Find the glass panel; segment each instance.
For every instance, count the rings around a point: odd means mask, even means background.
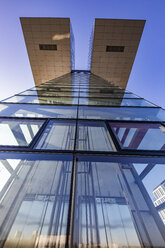
[[[25,91],[21,93],[18,94],[20,95],[33,95],[37,96],[37,91],[32,90],[28,90],[26,91]]]
[[[116,170],[117,164],[108,162],[95,162],[79,161],[77,165],[77,180],[76,197],[74,231],[74,247],[99,247],[103,248],[114,247],[132,247],[141,248],[131,216],[129,209],[125,200],[123,192]]]
[[[105,82],[102,81],[101,83],[101,80],[97,82],[98,81],[93,80],[93,82],[90,82],[89,87],[91,89],[96,87],[97,88],[101,90],[104,89],[102,90],[107,89],[107,90],[114,89],[118,89],[118,90],[121,88],[115,85],[113,85],[104,81]]]
[[[72,156],[65,156],[65,154],[61,160],[57,160],[55,156],[53,160],[32,161],[22,160],[16,168],[11,174],[12,180],[6,178],[7,181],[11,181],[6,188],[4,194],[3,199],[1,199],[1,205],[0,226],[2,231],[0,234],[1,243],[5,242],[4,246],[5,248],[14,247],[20,248],[25,247],[31,248],[36,247],[58,247],[60,248],[65,247],[67,226],[71,178],[72,162]],[[16,160],[10,160],[10,164],[19,162]]]
[[[58,105],[63,104],[78,104],[78,98],[70,97],[38,97],[39,103],[42,104],[60,104]]]
[[[121,105],[122,106],[132,106],[147,107],[156,107],[155,105],[145,100],[141,99],[123,99]]]
[[[79,110],[79,118],[84,119],[100,119],[104,120],[108,119],[115,120],[134,120],[138,121],[142,120],[147,121],[164,121],[165,119],[165,112],[163,109],[157,108],[121,108],[123,107],[118,108],[114,108],[94,107],[85,107],[87,106],[81,107],[80,105]]]
[[[125,98],[139,98],[139,97],[133,94],[129,93],[125,93],[124,95],[124,93],[118,94],[120,93],[112,93],[114,94],[110,93],[105,93],[107,92],[103,93],[95,93],[89,92],[88,94],[83,92],[80,92],[80,97],[93,97],[93,98],[97,97],[104,98],[122,98],[120,99]]]
[[[27,103],[25,102],[29,103],[28,102],[38,103],[38,98],[36,97],[31,96],[33,97],[28,96],[30,97],[20,96],[14,96],[12,97],[11,97],[7,99],[2,101],[3,102],[9,102],[10,103],[11,102],[16,103],[21,102],[25,103],[23,102]]]
[[[50,106],[42,105],[38,105],[18,104],[0,104],[0,116],[7,116],[26,117],[39,117],[39,118],[43,117],[62,118],[76,118],[77,114],[77,107],[75,106],[54,106],[48,105]]]
[[[89,96],[89,92],[80,92],[79,95],[80,93],[80,97],[88,97]],[[94,93],[94,95],[95,95],[95,94]]]
[[[105,92],[106,94],[109,93],[113,94],[118,93],[122,93],[126,92],[122,89],[118,87],[103,87],[105,88],[100,88],[96,89],[96,93],[97,92],[104,94]],[[92,92],[94,92],[95,90],[94,88],[93,90],[89,90]]]
[[[42,85],[37,87],[32,90],[41,90],[45,91],[44,90],[48,92],[50,91],[57,92],[68,92],[75,91],[79,91],[79,87],[58,87],[56,84],[55,86],[51,85],[50,86],[48,85],[43,85],[45,84]]]
[[[19,103],[25,103],[42,104],[78,104],[78,98],[61,97],[45,97],[29,96],[15,96],[13,97],[12,97],[6,100],[4,100],[4,102]]]
[[[12,182],[13,178],[12,175],[14,172],[15,176],[17,176],[19,168],[20,168],[19,164],[21,160],[19,159],[11,160],[13,159],[9,159],[5,160],[0,160],[0,203],[1,203],[3,196],[5,192]]]
[[[57,92],[49,91],[51,92],[47,91],[49,92],[42,90],[44,91],[40,90],[35,91],[33,90],[30,90],[23,92],[18,95],[28,95],[43,96],[55,96],[59,97],[62,96],[66,97],[70,97],[74,96],[77,97],[79,96],[79,92]]]
[[[118,88],[109,88],[111,89],[105,88],[104,89],[95,87],[93,88],[81,89],[81,92],[89,92],[91,95],[91,93],[94,94],[92,93],[103,94],[109,94],[107,93],[112,94],[121,94],[123,93],[124,95],[124,90],[122,90]]]
[[[165,164],[158,164],[152,163],[144,164],[137,164],[135,163],[133,164],[140,177],[142,177],[144,185],[157,210],[160,216],[163,223],[165,224]],[[142,167],[143,165],[143,170],[139,173],[139,165]]]
[[[79,92],[79,89],[75,88],[77,89],[73,88],[68,89],[70,88],[64,88],[61,90],[60,88],[56,87],[49,86],[45,87],[39,86],[30,90],[39,90],[47,92],[58,92],[56,93],[63,92],[65,94],[66,92],[66,95],[69,91],[69,93],[75,91],[75,92]]]
[[[79,122],[78,125],[78,133],[76,141],[76,146],[78,150],[97,151],[111,151],[115,150],[113,148],[112,141],[110,141],[110,137],[106,127],[104,123],[98,122]]]
[[[37,133],[44,122],[45,121],[39,120],[27,120],[15,119],[17,120],[9,119],[0,119],[0,145],[5,146],[28,146],[34,137]]]
[[[122,174],[123,172],[123,178],[120,179],[123,180],[123,186],[127,195],[127,199],[130,205],[131,210],[132,208],[132,213],[138,226],[139,232],[143,240],[144,247],[164,247],[165,243],[164,236],[164,227],[154,207],[153,206],[152,202],[147,193],[141,181],[141,180],[136,173],[132,167],[131,169],[131,164],[128,165],[130,166],[123,165]]]
[[[164,151],[165,149],[165,127],[159,124],[143,123],[119,123],[115,122],[117,123],[110,123],[110,125],[122,149],[127,149],[148,150],[160,150]]]
[[[41,138],[36,146],[37,149],[44,149],[63,150],[72,150],[74,149],[75,129],[75,122],[69,121],[52,121],[54,120],[50,121],[45,130]]]
[[[164,248],[165,244],[164,238],[164,227],[160,218],[153,205],[141,181],[130,162],[134,164],[138,161],[141,161],[154,163],[158,159],[148,158],[118,157],[78,156],[76,188],[76,197],[74,231],[74,247],[114,247],[141,247],[138,240],[136,232],[138,229],[138,234],[141,241],[141,245],[145,247],[156,247]],[[136,226],[135,230],[133,222]]]
[[[102,98],[79,98],[79,104],[82,105],[91,105],[114,106],[130,106],[147,107],[152,107],[156,106],[142,99],[120,99]]]

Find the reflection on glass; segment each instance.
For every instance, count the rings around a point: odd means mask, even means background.
[[[97,122],[79,122],[78,127],[78,132],[76,142],[76,146],[78,150],[97,151],[113,151],[113,147],[111,141],[110,142],[110,137],[106,127],[104,123]]]
[[[124,247],[141,247],[136,233],[128,207],[126,203],[122,189],[116,171],[116,163],[96,162],[88,162],[78,162],[77,171],[76,205],[75,208],[74,235],[74,247],[102,247],[100,248],[117,247],[121,248]]]
[[[138,175],[139,173],[143,180],[143,183],[155,206],[164,224],[165,224],[165,164],[159,164],[151,163],[145,164],[143,163],[139,164],[135,163],[133,165],[138,173]],[[140,169],[143,168],[143,170]]]
[[[32,95],[37,96],[37,94],[38,96],[37,91],[33,90],[28,90],[26,91],[25,91],[19,94],[20,95],[26,95],[24,96],[28,95]],[[42,91],[41,90],[41,92],[42,92]]]
[[[72,165],[70,161],[36,161],[31,164],[29,171],[27,180],[22,185],[22,178],[18,179],[16,184],[15,182],[6,194],[10,195],[14,192],[16,204],[14,204],[11,212],[6,214],[10,215],[11,221],[5,221],[6,229],[5,229],[7,236],[4,247],[6,248],[13,247],[21,248],[26,247],[30,248],[37,247],[57,247],[61,248],[65,247],[66,239],[67,220],[68,216],[69,198]],[[3,200],[3,208],[7,207],[7,195]],[[23,165],[21,174],[24,170],[24,180],[26,177],[26,166]],[[21,194],[18,190],[18,183],[22,187]],[[1,236],[1,240],[5,240],[5,236]],[[19,194],[19,198],[17,198],[17,194]]]
[[[123,107],[117,108],[89,107],[83,106],[85,107],[80,106],[79,109],[79,118],[84,119],[100,119],[104,120],[108,119],[115,120],[134,120],[141,121],[139,120],[152,121],[164,121],[165,119],[165,112],[163,109],[157,108],[125,108]]]
[[[112,88],[108,88],[106,87],[102,88],[98,88],[94,87],[93,89],[89,88],[89,93],[93,93],[108,94],[106,93],[113,94],[119,94],[117,93],[122,94],[123,93],[124,95],[124,90],[122,90],[116,87]],[[81,90],[84,91],[84,90],[85,89]]]
[[[144,247],[159,247],[163,248],[165,246],[164,233],[164,228],[158,215],[156,210],[153,207],[153,205],[141,181],[141,178],[136,174],[134,169],[133,169],[131,164],[129,164],[129,170],[127,165],[122,164],[122,170],[124,182],[123,187],[125,191],[126,193],[127,191],[127,199],[130,204],[130,209],[132,209],[132,213],[135,220],[138,226],[139,232],[143,240]]]
[[[63,104],[78,104],[78,98],[74,97],[38,97],[39,103],[42,104],[60,104],[58,105]]]
[[[122,99],[114,99],[106,98],[108,99],[102,98],[79,98],[79,104],[82,105],[98,105],[102,106],[100,105],[105,106],[120,106]]]
[[[71,97],[75,96],[73,97],[77,97],[79,96],[79,92],[71,92],[73,91],[67,92],[57,92],[49,91],[51,92],[47,91],[49,92],[45,91],[41,91],[39,90],[35,93],[38,93],[35,95],[42,96],[47,96],[52,97],[50,96],[61,97],[65,97],[63,98],[67,97]]]
[[[18,159],[12,160],[14,159],[9,159],[5,160],[0,160],[0,202],[1,202],[5,189],[6,191],[12,182],[14,180],[12,179],[17,176],[18,167],[20,160]],[[14,177],[12,176],[14,173]]]
[[[156,107],[155,105],[143,99],[123,99],[121,105],[122,106],[131,106],[146,107]]]
[[[1,191],[8,180],[11,174],[10,173],[5,167],[5,165],[4,167],[1,161],[0,163],[0,191]]]
[[[0,113],[3,112],[5,111],[3,110],[7,110],[8,106],[5,104],[0,104]]]
[[[4,100],[4,102],[13,103],[25,103],[42,104],[78,104],[78,98],[66,97],[46,97],[28,96],[24,96],[16,95],[18,96],[14,96],[6,100]]]
[[[39,90],[47,92],[55,92],[53,93],[58,92],[56,93],[62,92],[68,94],[68,92],[74,91],[79,92],[79,88],[74,88],[62,87],[64,88],[56,87],[52,87],[52,84],[51,86],[41,85],[42,86],[38,86],[37,88],[30,89],[33,90]]]
[[[9,119],[0,119],[0,145],[5,146],[28,146],[32,140],[39,130],[42,125],[44,121],[38,120],[27,120],[15,119],[17,120]]]
[[[139,97],[133,94],[129,93],[107,93],[109,92],[105,93],[107,92],[103,93],[95,93],[91,92],[89,93],[84,92],[80,92],[80,97],[89,97],[87,96],[91,97],[96,98],[94,97],[103,98],[122,98],[120,99],[125,98],[139,98]]]
[[[110,125],[122,149],[127,149],[148,150],[160,150],[165,151],[165,128],[164,126],[159,124],[145,123],[120,123],[114,122],[116,123],[110,123]]]
[[[156,106],[142,99],[137,98],[133,99],[134,98],[129,99],[117,98],[119,99],[107,98],[79,98],[79,104],[82,105],[92,105],[109,106],[130,106],[147,107],[154,107]]]
[[[65,150],[73,150],[74,146],[75,130],[75,122],[69,121],[63,122],[65,121],[50,121],[45,130],[41,138],[36,146],[37,149],[46,149]]]
[[[80,93],[80,97],[88,97],[89,95],[89,93],[87,92],[80,92],[79,95]]]
[[[9,102],[14,103],[39,103],[38,98],[39,97],[33,96],[14,96],[6,100],[3,101],[6,102],[11,103]]]
[[[0,103],[0,116],[7,116],[26,117],[34,117],[39,118],[43,117],[62,118],[76,118],[77,114],[77,106],[54,106],[48,105],[50,106],[42,105],[31,105],[29,109],[29,105],[23,104],[18,104],[20,105],[14,104],[7,104],[4,106],[6,107],[1,109],[1,105],[3,107]]]

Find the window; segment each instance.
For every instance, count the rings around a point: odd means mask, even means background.
[[[43,149],[62,150],[72,150],[74,149],[75,129],[75,122],[71,121],[52,121],[54,120],[50,121],[45,130],[41,138],[36,146],[37,149]]]
[[[99,161],[83,161],[79,160],[77,166],[77,180],[75,209],[74,236],[74,247],[113,247],[140,247],[139,241],[135,229],[128,206],[127,205],[117,172],[118,164],[114,163]]]
[[[61,118],[76,118],[77,114],[77,106],[64,106],[44,105],[34,105],[32,103],[29,109],[29,105],[25,104],[6,104],[4,105],[0,104],[0,116],[9,116],[9,115],[17,117],[31,117],[40,118],[44,117]]]
[[[162,196],[165,195],[161,190],[162,182],[164,181],[165,169],[165,163],[154,163],[150,162],[147,164],[137,163],[133,163],[133,165],[135,168],[138,174],[140,174],[140,178],[144,181],[142,181],[151,199],[155,206],[156,207],[163,203],[165,201]],[[144,169],[143,171],[139,173],[139,166],[142,166],[140,165],[144,165]],[[161,210],[158,206],[157,210]],[[163,217],[162,220],[163,222]],[[165,223],[165,218],[164,221]],[[160,184],[161,182],[161,186]],[[162,199],[159,199],[160,198]]]
[[[106,52],[124,52],[124,48],[126,47],[122,46],[106,46]]]
[[[56,246],[57,247],[65,247],[67,227],[71,179],[72,163],[72,156],[64,155],[62,157],[54,156],[52,160],[48,158],[41,161],[38,155],[36,155],[34,161],[29,161],[27,156],[25,160],[20,161],[11,159],[3,160],[2,166],[7,167],[6,164],[15,165],[16,169],[12,172],[9,169],[8,174],[4,171],[2,171],[3,175],[3,180],[0,184],[3,188],[1,193],[3,193],[2,199],[0,224],[2,229],[2,223],[5,224],[5,234],[1,236],[1,241],[5,243],[4,247],[34,247],[35,241],[38,247],[47,246],[48,242],[50,247]],[[6,221],[6,219],[10,219],[10,221]]]
[[[0,119],[0,146],[27,146],[30,144],[34,137],[37,133],[44,122],[43,120],[28,120],[14,119],[16,120],[10,119]]]
[[[57,50],[57,45],[55,44],[39,44],[39,49],[42,50]]]
[[[163,109],[157,108],[134,108],[122,107],[118,108],[108,107],[94,107],[80,106],[79,109],[79,118],[84,119],[99,119],[106,120],[104,119],[121,120],[134,120],[138,121],[142,120],[147,121],[164,121],[165,119],[165,112]]]
[[[160,124],[144,123],[126,123],[117,122],[113,123],[109,123],[122,149],[146,150],[158,150],[165,151],[165,128],[164,126]]]
[[[24,103],[41,104],[48,104],[52,105],[56,104],[60,105],[61,104],[69,104],[71,105],[78,104],[78,98],[74,97],[53,97],[47,96],[49,97],[39,96],[26,96],[16,95],[18,96],[14,96],[8,99],[3,101],[3,102],[12,103]]]
[[[86,105],[103,106],[131,106],[144,107],[142,106],[149,107],[155,107],[155,105],[153,105],[146,101],[142,99],[136,98],[129,98],[131,99],[123,98],[104,98],[98,98],[90,97],[88,98],[79,98],[79,104],[82,105]]]
[[[78,127],[78,135],[76,141],[76,146],[78,150],[97,151],[113,151],[113,148],[108,131],[104,123],[98,122],[79,122]]]

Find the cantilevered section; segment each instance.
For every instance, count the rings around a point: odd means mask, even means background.
[[[74,65],[74,37],[73,37],[69,18],[20,18],[24,35],[26,45],[30,62],[35,84],[38,85],[54,78],[56,78],[70,72]]]
[[[144,28],[145,20],[137,20],[103,19],[95,19],[95,26],[93,40],[93,49],[91,59],[91,72],[119,86],[125,88],[127,84],[132,67],[136,54],[141,37]]]

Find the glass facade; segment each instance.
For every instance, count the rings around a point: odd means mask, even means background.
[[[0,247],[30,248],[56,247],[61,248],[65,247],[84,248],[90,247],[109,248],[138,248],[142,247],[165,248],[165,226],[159,214],[161,206],[154,205],[154,199],[153,191],[165,178],[165,111],[159,107],[87,71],[72,71],[71,73],[27,90],[0,102],[0,231]]]

